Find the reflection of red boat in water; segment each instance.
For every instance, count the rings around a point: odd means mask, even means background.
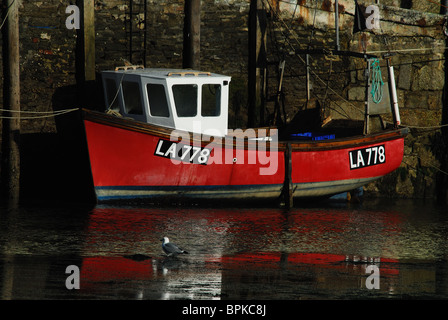
[[[83,115],[95,191],[99,201],[127,199],[204,199],[208,200],[229,199],[254,200],[265,199],[274,200],[282,197],[291,203],[293,197],[300,198],[325,197],[355,189],[384,176],[400,166],[403,155],[404,140],[407,130],[398,128],[399,119],[393,127],[387,127],[371,133],[367,116],[365,122],[353,122],[360,126],[348,130],[347,123],[341,126],[339,121],[331,121],[308,132],[309,128],[290,126],[283,128],[259,128],[240,130],[228,129],[228,100],[230,77],[215,74],[181,70],[147,69],[134,69],[103,72],[103,81],[108,112],[102,113],[85,110]],[[398,108],[389,108],[397,118]]]
[[[106,257],[97,256],[93,257],[87,257],[83,258],[81,274],[81,279],[83,280],[84,288],[88,287],[94,283],[97,285],[103,282],[133,280],[147,280],[151,278],[152,274],[152,259],[147,259],[142,261],[134,260],[130,258],[122,257]]]
[[[141,261],[123,257],[84,257],[80,274],[83,292],[100,292],[110,288],[125,286],[131,293],[141,292],[142,297],[158,299],[177,297],[181,299],[190,298],[226,298],[237,299],[244,298],[269,299],[272,290],[285,291],[285,297],[275,295],[277,298],[293,299],[300,286],[308,286],[313,283],[314,290],[322,290],[316,295],[323,294],[326,289],[334,289],[369,290],[366,286],[367,277],[374,273],[367,267],[375,265],[381,278],[380,292],[387,292],[393,289],[399,275],[399,261],[394,259],[378,259],[368,258],[364,260],[346,256],[320,253],[300,253],[259,252],[255,253],[239,254],[215,258],[201,263],[181,262],[176,259],[159,257]],[[308,296],[316,297],[315,291]],[[307,296],[302,290],[299,295]],[[182,285],[191,289],[183,290]],[[154,288],[152,292],[147,288]]]
[[[275,299],[294,299],[300,296],[314,298],[329,292],[354,292],[361,289],[364,294],[369,290],[365,287],[366,278],[371,274],[365,269],[372,264],[380,268],[381,286],[377,293],[387,295],[392,292],[400,276],[400,262],[386,254],[382,257],[383,247],[396,242],[401,221],[392,213],[363,212],[358,215],[337,209],[327,211],[307,209],[296,212],[285,217],[280,210],[266,210],[256,212],[252,209],[226,210],[191,209],[175,212],[169,209],[115,208],[105,207],[92,211],[81,266],[81,294],[109,293],[117,288],[135,295],[140,291],[142,298],[158,299],[243,298],[271,299],[272,290],[276,290]],[[164,256],[161,248],[160,233],[179,225],[186,237],[178,240],[190,251],[190,255],[174,258]],[[364,257],[365,252],[374,252],[378,257]],[[351,241],[347,234],[356,230],[356,237]],[[366,244],[359,240],[367,235],[369,240]],[[143,259],[139,259],[139,254],[148,255]],[[171,233],[177,234],[176,229],[171,229]],[[369,234],[373,230],[377,231],[375,235]]]

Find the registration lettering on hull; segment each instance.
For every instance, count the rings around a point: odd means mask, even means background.
[[[349,161],[350,169],[352,170],[386,163],[385,145],[376,146],[349,151]]]
[[[155,156],[158,156],[173,160],[182,161],[182,162],[198,164],[206,165],[208,161],[211,151],[211,149],[207,148],[203,148],[199,146],[192,146],[167,140],[160,139],[157,144],[156,149],[154,153]]]

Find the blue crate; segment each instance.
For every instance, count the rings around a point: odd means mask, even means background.
[[[313,140],[330,140],[335,139],[335,134],[326,134],[324,135],[319,135],[313,136]]]
[[[306,133],[301,133],[291,134],[291,138],[295,140],[312,140],[316,141],[323,140],[328,140],[335,139],[335,134],[323,134],[311,132],[304,132]]]

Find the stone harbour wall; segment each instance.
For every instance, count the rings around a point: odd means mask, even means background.
[[[339,0],[340,49],[371,53],[380,57],[390,52],[394,54],[391,59],[394,70],[402,124],[410,127],[410,133],[405,141],[405,153],[403,162],[399,169],[380,180],[365,187],[365,194],[369,196],[433,198],[442,191],[446,177],[446,156],[447,152],[446,137],[440,128],[446,108],[444,110],[446,36],[444,29],[445,17],[439,14],[440,5],[423,1],[381,1],[380,5],[372,1],[358,1],[362,11],[373,4],[379,8],[380,18],[380,28],[354,33],[353,28],[355,8],[354,1]],[[277,26],[270,39],[276,39],[275,46],[287,54],[282,56],[287,65],[283,88],[286,96],[287,116],[289,121],[297,110],[303,109],[306,101],[304,56],[297,56],[291,48],[335,48],[334,1],[317,1],[304,0],[290,2],[280,1],[270,2],[269,10],[280,12],[274,19]],[[310,58],[312,97],[318,100],[327,110],[332,118],[342,118],[363,119],[365,92],[365,60],[327,55]],[[388,81],[385,59],[380,59],[383,80]],[[383,115],[383,120],[392,121],[391,115]],[[274,42],[267,45],[274,48]],[[291,77],[292,73],[299,77]],[[269,58],[275,59],[272,54]]]
[[[373,0],[358,0],[362,10],[372,4],[378,6],[380,14],[380,28],[353,34],[353,25],[355,8],[353,0],[339,0],[340,49],[373,52],[380,55],[389,52],[396,52],[391,61],[394,66],[402,124],[411,126],[411,134],[406,138],[405,155],[402,166],[395,172],[376,183],[368,185],[365,189],[367,195],[379,196],[432,198],[437,195],[445,176],[440,170],[446,171],[447,156],[446,135],[438,128],[442,123],[444,112],[446,36],[444,32],[445,17],[439,14],[441,5],[427,1],[383,0],[378,4]],[[66,28],[66,7],[77,2],[62,0],[32,1],[18,1],[20,5],[21,100],[22,111],[52,111],[79,106],[77,82],[77,32]],[[303,107],[306,100],[304,56],[295,54],[296,49],[335,47],[334,0],[264,0],[263,12],[266,18],[266,54],[268,65],[269,94],[276,94],[278,62],[286,60],[283,88],[287,117],[290,121],[295,113]],[[96,0],[95,4],[96,70],[98,80],[99,72],[125,64],[125,60],[140,63],[146,59],[146,67],[182,67],[184,1],[172,0],[148,0],[146,54],[144,60],[140,52],[129,55],[129,0]],[[232,75],[230,104],[229,125],[234,128],[243,128],[247,123],[248,93],[248,33],[250,0],[202,0],[201,5],[201,69]],[[333,117],[363,118],[358,109],[363,109],[365,60],[324,55],[311,58],[311,68],[314,75],[311,79],[313,98],[325,105]],[[52,118],[22,119],[22,134],[58,133],[57,119]],[[143,30],[143,16],[138,14],[131,18],[134,30]],[[133,39],[134,49],[141,49],[142,33],[136,33]],[[268,102],[266,108],[268,113],[273,113],[273,102]],[[383,77],[387,76],[384,59],[381,63]],[[134,1],[134,10],[138,11],[140,1]],[[341,108],[348,110],[341,115]]]

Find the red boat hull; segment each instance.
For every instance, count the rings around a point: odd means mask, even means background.
[[[269,143],[264,162],[254,146],[255,142],[238,145],[226,143],[201,143],[200,147],[211,149],[211,156],[206,163],[191,163],[173,160],[167,157],[171,150],[166,147],[170,142],[169,131],[156,128],[150,125],[90,112],[84,112],[84,122],[93,180],[98,201],[108,200],[158,198],[227,199],[252,199],[256,198],[273,199],[280,197],[285,181],[285,162],[286,142]],[[291,147],[291,177],[294,197],[311,197],[328,196],[355,189],[387,174],[398,168],[402,162],[405,130],[395,130],[367,137],[363,136],[347,139],[320,141],[297,141],[289,142]],[[220,158],[218,150],[223,154]]]

